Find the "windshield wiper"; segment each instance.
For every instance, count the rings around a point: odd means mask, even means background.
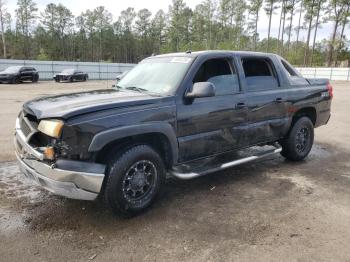
[[[137,91],[141,93],[148,92],[148,91],[149,90],[145,89],[139,87],[133,86],[129,86],[131,87],[125,87],[124,89],[130,90]]]
[[[153,96],[157,96],[161,97],[164,96],[158,93],[156,93],[146,89],[134,86],[127,87],[115,86],[119,89],[124,90],[130,90],[135,91],[141,93],[147,93],[149,95]]]

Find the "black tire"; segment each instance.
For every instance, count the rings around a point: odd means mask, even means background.
[[[38,82],[39,78],[39,76],[37,75],[33,75],[32,80],[33,83]]]
[[[147,145],[137,145],[111,158],[108,165],[107,176],[104,186],[104,199],[106,203],[117,215],[121,215],[125,217],[131,217],[136,215],[148,208],[153,203],[161,189],[166,177],[165,167],[162,159],[158,153],[151,147]]]
[[[281,141],[282,149],[281,155],[287,159],[293,161],[300,161],[307,157],[313,145],[314,137],[314,127],[312,121],[307,117],[301,117],[295,122],[287,136]]]
[[[13,84],[19,84],[20,82],[20,78],[17,76],[13,77],[13,78],[11,82]]]
[[[73,77],[70,77],[69,82],[73,82]]]
[[[87,79],[86,76],[84,76],[83,79],[84,83]]]

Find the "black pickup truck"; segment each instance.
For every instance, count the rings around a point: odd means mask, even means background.
[[[149,57],[141,62],[120,80],[116,88],[39,98],[25,103],[17,119],[15,136],[16,154],[24,174],[38,182],[41,186],[54,193],[75,199],[94,200],[100,195],[111,208],[121,214],[134,215],[148,207],[154,201],[164,182],[167,174],[183,179],[189,179],[251,161],[260,157],[278,153],[291,161],[303,160],[309,153],[313,144],[314,128],[328,123],[333,91],[328,80],[303,78],[289,63],[277,55],[247,52],[207,51],[169,54]]]

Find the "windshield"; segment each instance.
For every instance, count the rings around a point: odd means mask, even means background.
[[[175,90],[183,78],[193,59],[188,57],[165,57],[163,58],[151,58],[144,60],[124,76],[117,85],[118,88],[132,90],[140,92],[145,92],[157,94],[161,95],[165,95],[169,94]]]
[[[9,67],[2,72],[6,73],[17,73],[21,68],[21,66],[12,66],[10,67]]]
[[[74,74],[75,70],[76,69],[65,69],[60,73],[63,74]]]

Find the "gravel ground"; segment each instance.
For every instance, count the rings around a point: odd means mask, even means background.
[[[328,125],[317,129],[315,145],[308,159],[299,163],[288,162],[278,155],[267,159],[189,181],[168,180],[164,195],[149,211],[135,218],[127,220],[116,218],[98,202],[88,202],[65,199],[41,190],[22,176],[13,160],[12,141],[14,122],[22,102],[36,96],[107,87],[113,82],[99,81],[83,83],[61,84],[42,82],[37,84],[9,85],[0,85],[0,145],[0,247],[1,261],[177,261],[181,260],[192,261],[350,261],[350,131],[349,105],[350,101],[350,83],[334,82],[335,92],[331,120]]]

